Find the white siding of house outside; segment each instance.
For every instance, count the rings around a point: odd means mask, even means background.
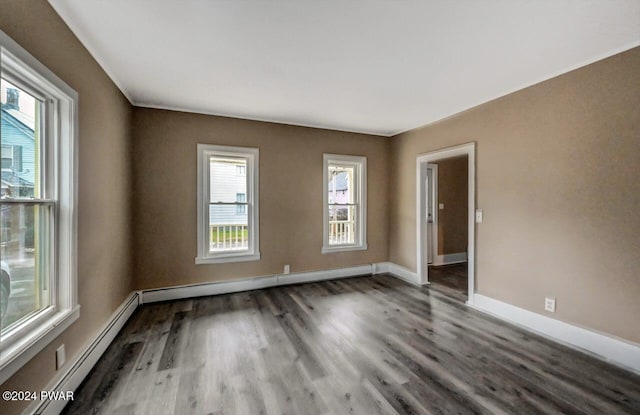
[[[232,203],[237,202],[237,194],[241,193],[245,195],[245,201],[247,192],[246,181],[246,175],[239,175],[236,166],[241,165],[246,167],[246,162],[241,160],[230,162],[219,162],[217,158],[216,161],[211,163],[211,179],[210,202],[219,202]],[[210,225],[247,225],[248,219],[246,209],[244,214],[238,212],[237,205],[219,205],[210,207]]]

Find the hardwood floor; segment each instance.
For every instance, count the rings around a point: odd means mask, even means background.
[[[65,414],[369,414],[524,414],[543,413],[588,414],[640,414],[640,377],[467,308],[461,301],[440,289],[414,287],[390,276],[379,275],[146,305],[137,311],[75,394],[77,398],[66,407]]]
[[[437,266],[429,266],[428,275],[429,283],[437,285],[433,288],[438,288],[455,297],[459,297],[462,301],[466,301],[467,297],[468,285],[467,262],[463,263]]]

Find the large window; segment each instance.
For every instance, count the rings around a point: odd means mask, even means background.
[[[324,154],[324,178],[323,182],[324,216],[323,253],[352,250],[367,250],[366,237],[366,157]]]
[[[0,246],[1,268],[0,295],[0,384],[27,361],[29,356],[41,349],[78,317],[75,269],[75,166],[77,94],[8,37],[0,31],[0,142],[2,161],[0,207]]]
[[[256,260],[260,259],[258,231],[258,185],[259,151],[255,148],[236,147],[199,144],[198,150],[198,253],[196,260],[197,264]]]

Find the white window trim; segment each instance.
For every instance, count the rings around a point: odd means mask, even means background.
[[[360,156],[355,156],[331,154],[324,153],[323,158],[323,241],[322,254],[349,251],[368,250],[367,239],[367,161],[366,157]],[[340,164],[355,168],[358,180],[358,184],[356,190],[356,197],[359,202],[358,205],[357,216],[360,220],[356,222],[356,243],[352,244],[334,245],[329,245],[329,223],[328,200],[328,184],[329,186],[328,172],[329,164]]]
[[[46,130],[48,148],[43,162],[49,173],[47,177],[50,194],[45,196],[53,201],[52,215],[55,224],[52,230],[53,251],[51,265],[53,276],[50,285],[53,296],[50,305],[0,339],[0,385],[5,381],[79,318],[79,306],[77,300],[77,175],[78,155],[77,142],[78,120],[78,94],[69,86],[2,31],[0,31],[0,65],[2,72],[18,79],[41,98],[46,97],[48,120],[42,125]]]
[[[197,151],[197,247],[198,251],[195,260],[195,264],[209,264],[260,260],[259,249],[259,148],[254,148],[201,144],[197,144]],[[209,198],[210,180],[209,159],[211,155],[216,155],[245,158],[248,160],[246,168],[247,188],[245,195],[248,213],[249,243],[249,251],[235,252],[228,252],[212,254],[209,251],[208,229],[209,225]]]

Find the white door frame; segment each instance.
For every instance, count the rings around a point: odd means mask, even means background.
[[[426,200],[430,202],[432,209],[432,236],[431,240],[432,244],[431,247],[427,246],[426,249],[431,249],[432,257],[432,264],[437,263],[438,253],[438,202],[438,165],[429,163],[427,165],[427,170],[432,170],[432,185],[430,189],[428,187],[428,179],[424,181],[425,185],[429,191],[431,197]],[[428,220],[428,215],[424,217]]]
[[[466,155],[468,156],[468,273],[468,297],[467,304],[472,305],[475,291],[475,158],[476,142],[469,143],[434,151],[417,156],[416,163],[416,247],[417,262],[416,273],[421,284],[428,284],[428,264],[425,256],[426,248],[432,241],[428,241],[425,210],[427,201],[426,190],[424,184],[427,177],[427,164],[442,159]]]

